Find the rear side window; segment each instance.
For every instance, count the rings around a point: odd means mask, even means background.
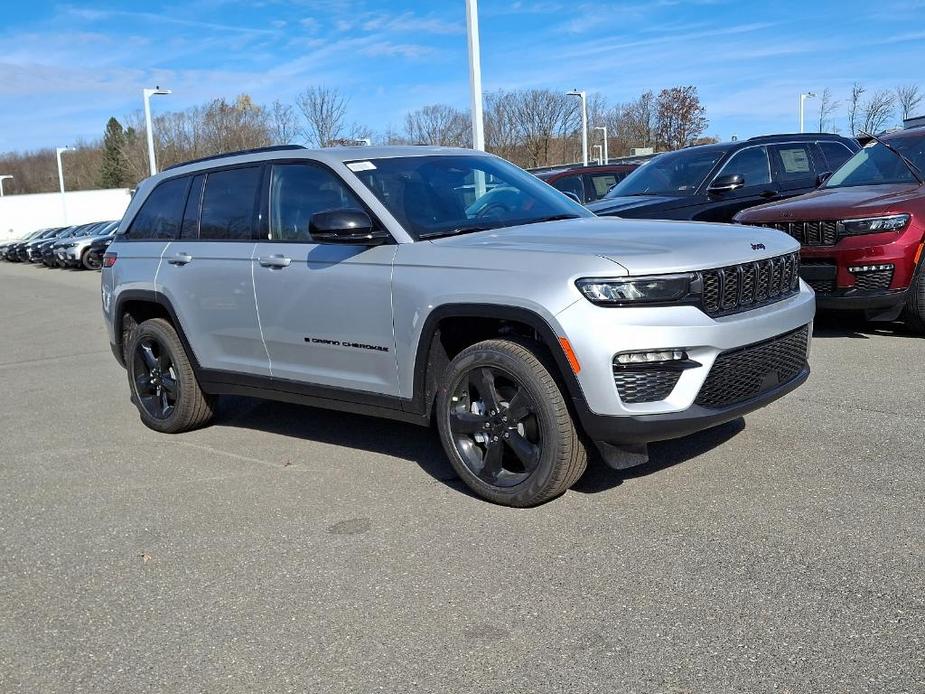
[[[204,193],[202,197],[199,238],[213,240],[252,240],[256,205],[262,177],[262,167],[246,167],[220,171],[210,172],[206,177]]]
[[[601,198],[617,183],[623,179],[626,175],[625,173],[609,173],[605,174],[596,174],[589,176],[593,185],[594,191],[593,199],[597,200]]]
[[[838,142],[831,142],[821,141],[817,143],[824,154],[828,168],[828,171],[833,172],[842,166],[854,154],[847,147]]]
[[[778,179],[782,188],[789,189],[808,187],[816,187],[816,173],[814,168],[808,144],[793,144],[770,146],[770,152],[778,172]]]
[[[145,200],[126,233],[124,238],[142,240],[170,240],[176,238],[178,234],[190,177],[180,177],[161,182]]]

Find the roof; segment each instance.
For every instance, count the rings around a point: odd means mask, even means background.
[[[313,159],[329,163],[340,163],[373,159],[417,156],[456,155],[487,155],[483,152],[464,148],[432,146],[340,146],[316,149],[310,149],[297,145],[284,145],[225,153],[181,163],[165,168],[164,172],[189,172],[221,165],[262,161],[281,157]]]

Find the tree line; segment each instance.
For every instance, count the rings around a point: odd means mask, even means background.
[[[900,124],[905,120],[916,115],[925,97],[920,87],[915,84],[900,85],[892,89],[882,89],[870,92],[859,82],[854,82],[845,103],[835,98],[831,89],[826,88],[819,94],[818,117],[818,132],[840,132],[836,117],[844,107],[849,136],[855,136],[864,133],[877,133],[895,124]]]
[[[349,99],[339,89],[325,86],[310,86],[296,96],[293,103],[256,104],[246,93],[230,101],[223,98],[183,110],[154,116],[155,151],[159,168],[197,158],[238,150],[281,144],[301,144],[319,147],[368,141],[374,144],[424,144],[471,147],[471,125],[469,111],[442,104],[428,105],[407,113],[400,128],[390,127],[379,133],[348,119]],[[485,149],[528,168],[578,161],[581,157],[581,115],[579,98],[547,89],[498,90],[485,95]],[[589,139],[592,144],[601,144],[602,132],[593,128],[606,127],[610,157],[626,155],[634,148],[650,147],[660,152],[716,139],[703,137],[709,122],[694,85],[645,92],[632,102],[612,104],[599,92],[587,95]],[[63,155],[66,190],[123,187],[133,187],[149,173],[144,117],[139,111],[120,121],[111,116],[100,139],[76,142],[76,150]],[[4,184],[8,193],[52,192],[58,189],[57,167],[53,148],[29,152],[0,154],[0,172],[15,176]]]

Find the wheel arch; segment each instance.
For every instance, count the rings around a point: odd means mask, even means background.
[[[138,324],[152,318],[163,318],[169,321],[177,333],[196,374],[200,369],[199,364],[191,347],[181,323],[169,299],[161,293],[151,290],[132,289],[121,292],[116,300],[113,316],[113,333],[119,341],[118,359],[124,368],[126,359],[121,348],[124,343],[126,335]]]
[[[568,400],[583,399],[581,388],[557,333],[545,318],[533,310],[523,307],[478,303],[455,303],[438,306],[429,313],[422,327],[417,343],[414,356],[412,401],[425,417],[430,417],[440,383],[439,378],[452,358],[462,349],[485,339],[510,335],[530,338],[547,349],[557,368],[553,376],[564,390]],[[465,334],[460,340],[459,330],[466,330]]]

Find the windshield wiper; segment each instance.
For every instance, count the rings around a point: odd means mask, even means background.
[[[523,224],[538,223],[580,218],[580,215],[569,213],[563,213],[529,220],[524,222],[520,222],[519,224]]]
[[[858,136],[867,137],[882,145],[897,156],[906,166],[916,179],[920,185],[925,185],[925,179],[923,179],[922,173],[914,163],[898,150],[891,145],[872,133],[861,132]]]
[[[462,226],[446,230],[430,232],[419,234],[420,239],[438,238],[442,237],[462,234],[488,230],[496,228],[496,226],[480,225],[471,225],[469,226]]]

